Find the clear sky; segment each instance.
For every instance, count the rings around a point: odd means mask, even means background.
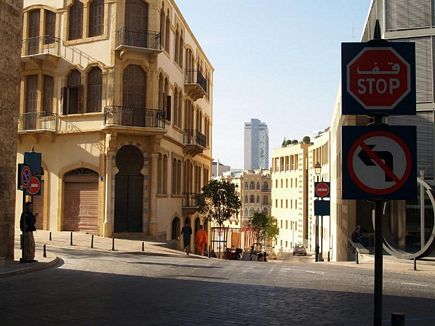
[[[243,137],[244,123],[255,117],[268,125],[269,134],[270,160],[272,150],[281,146],[284,138],[301,140],[306,135],[311,137],[317,131],[325,129],[329,126],[340,80],[340,42],[359,42],[371,0],[176,0],[177,4],[204,51],[214,67],[213,140],[213,158],[233,168],[243,168],[244,157],[243,148]]]

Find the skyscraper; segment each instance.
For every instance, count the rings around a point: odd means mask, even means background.
[[[251,122],[245,122],[244,131],[244,169],[257,169],[261,168],[268,169],[269,167],[269,145],[268,128],[266,124],[257,119],[251,119]]]

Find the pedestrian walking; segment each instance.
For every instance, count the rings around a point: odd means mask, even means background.
[[[26,202],[23,213],[21,214],[20,223],[20,228],[22,232],[23,240],[23,252],[21,262],[26,263],[38,262],[34,259],[35,257],[35,243],[33,233],[33,231],[36,231],[35,225],[36,221],[37,213],[33,215],[33,206],[32,202]]]
[[[208,237],[206,231],[204,230],[202,225],[200,225],[198,231],[196,232],[195,239],[197,252],[198,252],[202,255],[200,256],[204,256],[204,249],[208,242]]]
[[[185,251],[187,255],[189,255],[190,247],[190,241],[192,233],[192,229],[189,224],[189,222],[186,222],[184,227],[183,227],[181,231],[181,235],[183,236],[184,247],[184,251]]]

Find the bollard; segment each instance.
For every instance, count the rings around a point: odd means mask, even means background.
[[[414,271],[418,270],[417,269],[417,267],[416,263],[417,259],[415,257],[414,259]]]
[[[356,263],[357,264],[359,264],[359,258],[358,255],[359,257],[358,251],[355,251]]]
[[[52,233],[50,230],[49,235],[49,241],[52,241]]]
[[[112,236],[112,251],[115,251],[115,239],[113,235]]]
[[[73,246],[73,232],[71,232],[70,235],[70,245]]]
[[[43,247],[43,257],[47,257],[46,252],[46,244],[44,244]]]
[[[327,260],[329,263],[330,261],[330,251],[328,251]]]
[[[142,242],[142,252],[144,252],[144,242]]]
[[[401,313],[392,313],[391,316],[391,326],[405,326],[405,314]]]
[[[92,233],[91,238],[91,248],[93,248],[94,240],[94,236]]]

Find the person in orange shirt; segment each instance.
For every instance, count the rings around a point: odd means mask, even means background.
[[[204,249],[207,244],[208,240],[207,234],[202,225],[200,225],[200,226],[197,232],[196,231],[195,239],[197,251],[200,252],[201,255],[204,256]]]

